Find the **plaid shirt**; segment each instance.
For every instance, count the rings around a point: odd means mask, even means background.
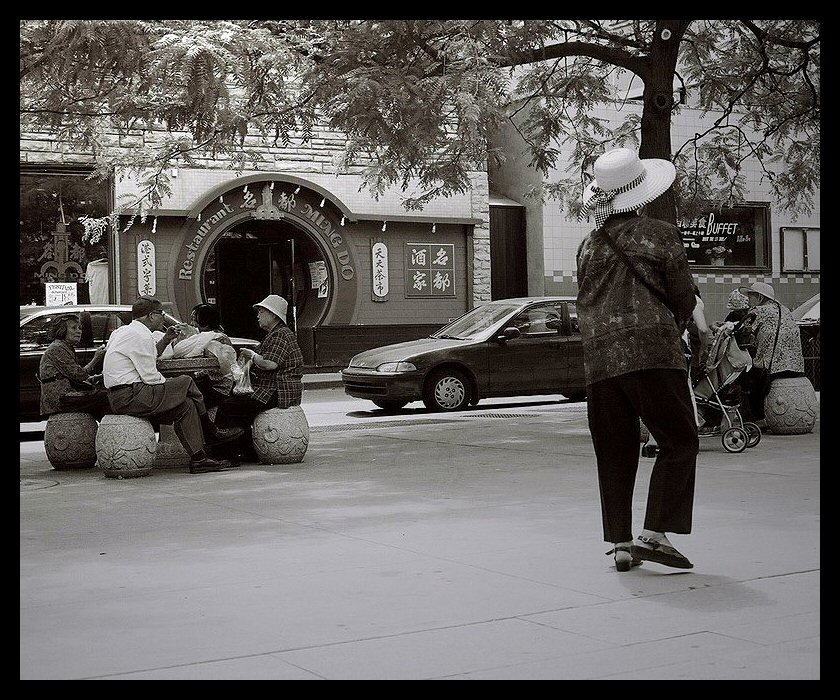
[[[577,298],[587,384],[644,369],[660,368],[686,370],[686,364],[680,335],[687,325],[695,304],[694,284],[679,230],[670,223],[630,213],[610,216],[604,227],[652,286],[660,291],[668,301],[667,307],[630,271],[624,261],[615,254],[603,237],[604,232],[593,231],[582,241],[577,254],[577,268],[579,291]]]
[[[285,408],[294,405],[300,405],[302,396],[302,375],[303,357],[295,335],[284,323],[280,322],[273,327],[255,350],[262,358],[278,363],[279,367],[275,370],[266,370],[258,368],[252,362],[250,374],[253,391],[252,398],[266,405],[277,392],[278,407]]]

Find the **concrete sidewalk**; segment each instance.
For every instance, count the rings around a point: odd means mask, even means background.
[[[583,403],[434,416],[419,420],[313,426],[305,462],[297,465],[245,465],[233,472],[191,476],[183,470],[160,470],[135,480],[108,480],[98,470],[52,471],[40,442],[20,443],[20,679],[809,679],[820,679],[820,421],[811,435],[763,436],[761,444],[738,455],[725,452],[718,438],[701,438],[693,535],[670,538],[696,565],[685,572],[647,563],[627,573],[616,573],[602,538],[594,460]],[[645,488],[653,460],[642,458],[635,507],[637,527],[641,527]]]

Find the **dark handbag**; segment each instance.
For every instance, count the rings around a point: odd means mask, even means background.
[[[96,414],[98,412],[103,413],[109,411],[109,406],[106,389],[98,389],[92,386],[91,391],[70,391],[61,395],[59,399],[59,407],[62,412],[88,412]]]
[[[79,380],[69,379],[70,384],[74,392],[92,392],[97,390],[97,387],[90,382],[85,380]]]

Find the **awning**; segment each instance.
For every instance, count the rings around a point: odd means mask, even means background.
[[[329,175],[313,173],[290,173],[255,171],[234,172],[229,170],[178,168],[173,170],[170,181],[171,195],[163,200],[160,207],[147,213],[151,216],[174,216],[195,217],[205,206],[225,192],[252,182],[271,181],[297,184],[317,192],[328,199],[350,220],[400,221],[477,224],[484,221],[473,213],[471,192],[436,198],[421,210],[408,210],[401,204],[406,197],[419,193],[419,188],[410,189],[405,193],[398,190],[388,190],[376,201],[366,189],[360,191],[363,181],[362,175]],[[116,182],[116,200],[119,205],[131,199],[139,189],[135,179],[126,176]]]

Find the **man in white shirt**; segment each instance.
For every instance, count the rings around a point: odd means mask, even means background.
[[[189,375],[166,378],[157,370],[156,359],[162,351],[178,334],[177,326],[169,327],[157,344],[152,334],[163,327],[164,315],[161,303],[153,297],[141,296],[132,305],[132,322],[115,330],[109,338],[103,364],[103,379],[113,413],[151,418],[161,423],[173,423],[175,432],[190,457],[190,474],[227,470],[233,466],[229,461],[212,459],[206,453],[204,448],[238,439],[244,432],[241,428],[221,429],[216,427],[208,416],[201,392]]]

